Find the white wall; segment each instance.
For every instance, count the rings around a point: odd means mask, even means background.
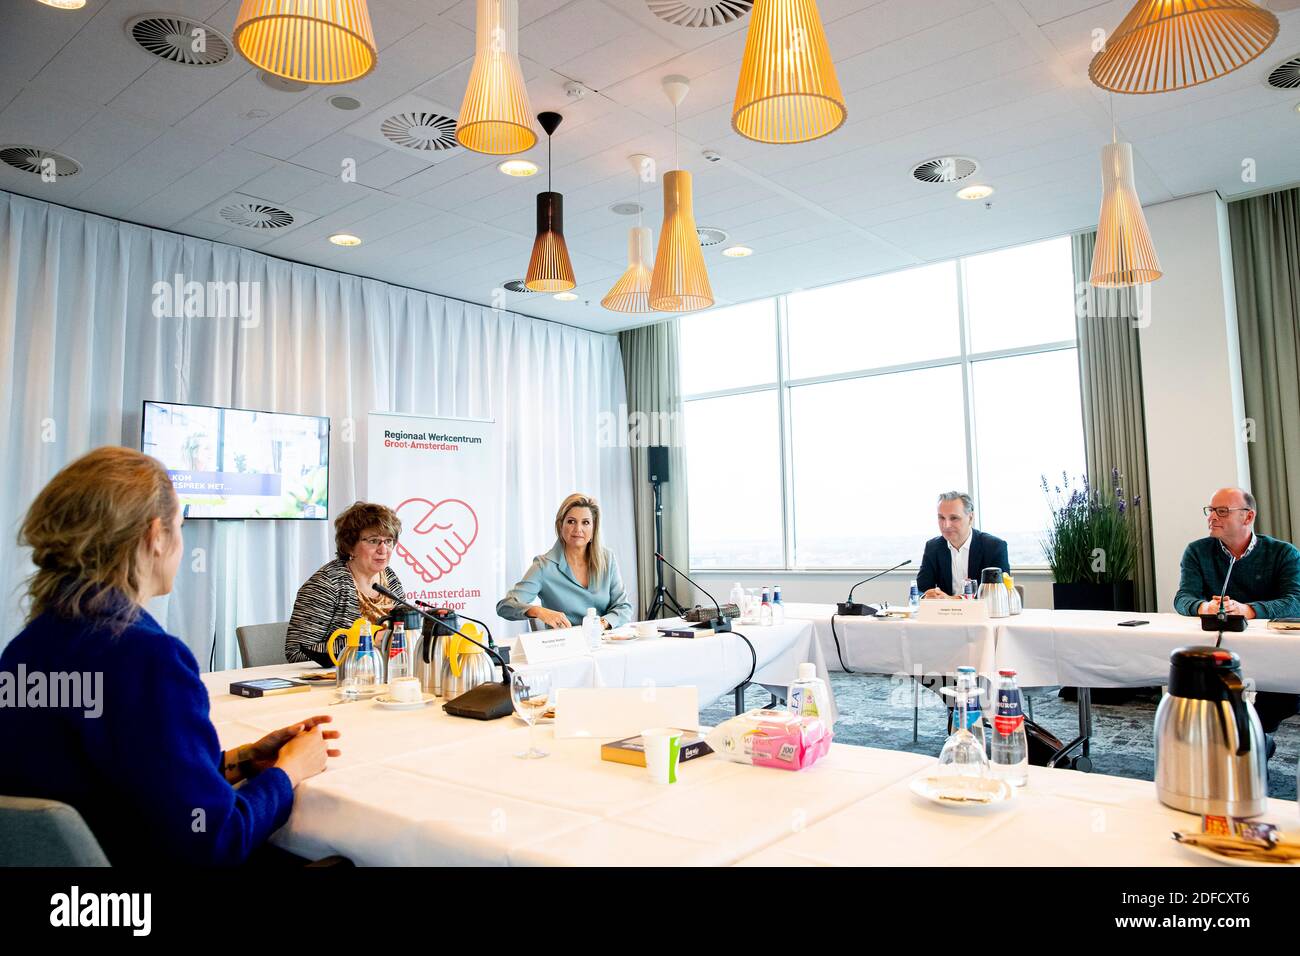
[[[1164,274],[1150,288],[1149,312],[1140,335],[1149,476],[1148,499],[1152,516],[1158,609],[1170,612],[1177,587],[1181,555],[1187,543],[1208,533],[1202,509],[1216,488],[1235,485],[1249,488],[1249,469],[1243,435],[1244,409],[1230,244],[1225,203],[1213,192],[1151,206],[1144,211]]]

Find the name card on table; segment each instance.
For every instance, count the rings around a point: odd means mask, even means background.
[[[950,599],[926,599],[921,601],[915,619],[924,622],[939,622],[981,623],[989,620],[987,606],[983,600]]]
[[[571,627],[546,630],[521,634],[517,640],[514,661],[519,663],[542,664],[585,656],[591,654],[582,628]],[[520,660],[519,650],[524,652]]]
[[[694,686],[664,686],[648,685],[644,687],[612,688],[557,688],[554,702],[556,711],[554,730],[556,738],[588,737],[595,738],[624,738],[654,727],[695,728],[699,726],[698,688]]]

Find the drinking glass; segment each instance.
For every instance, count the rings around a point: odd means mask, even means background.
[[[550,673],[541,670],[527,672],[515,671],[512,676],[511,685],[511,699],[516,712],[529,726],[528,749],[514,755],[522,759],[534,759],[548,756],[548,752],[538,749],[535,744],[535,723],[548,708],[550,702],[551,686],[552,682]]]
[[[963,688],[945,688],[941,691],[956,698],[958,713],[957,729],[946,740],[939,757],[939,775],[962,776],[981,778],[988,777],[990,770],[988,758],[978,740],[967,727],[967,714],[968,692]],[[976,689],[970,694],[978,694],[980,690]]]

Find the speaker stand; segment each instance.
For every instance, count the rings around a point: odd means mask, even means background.
[[[652,601],[647,611],[647,620],[655,620],[666,609],[671,610],[675,616],[684,616],[685,610],[666,587],[664,580],[664,565],[662,561],[654,560],[656,585]],[[663,511],[661,491],[661,482],[652,482],[654,494],[654,551],[659,554],[663,554],[663,534],[662,521]]]

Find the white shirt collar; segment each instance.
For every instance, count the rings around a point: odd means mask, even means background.
[[[1257,543],[1258,539],[1257,535],[1252,530],[1250,542],[1240,558],[1235,560],[1244,560],[1253,550]],[[1231,560],[1234,556],[1220,539],[1220,546],[1223,551]]]
[[[968,535],[964,543],[959,547],[952,546],[950,542],[946,542],[951,552],[957,553],[968,552],[973,538],[973,529]]]

